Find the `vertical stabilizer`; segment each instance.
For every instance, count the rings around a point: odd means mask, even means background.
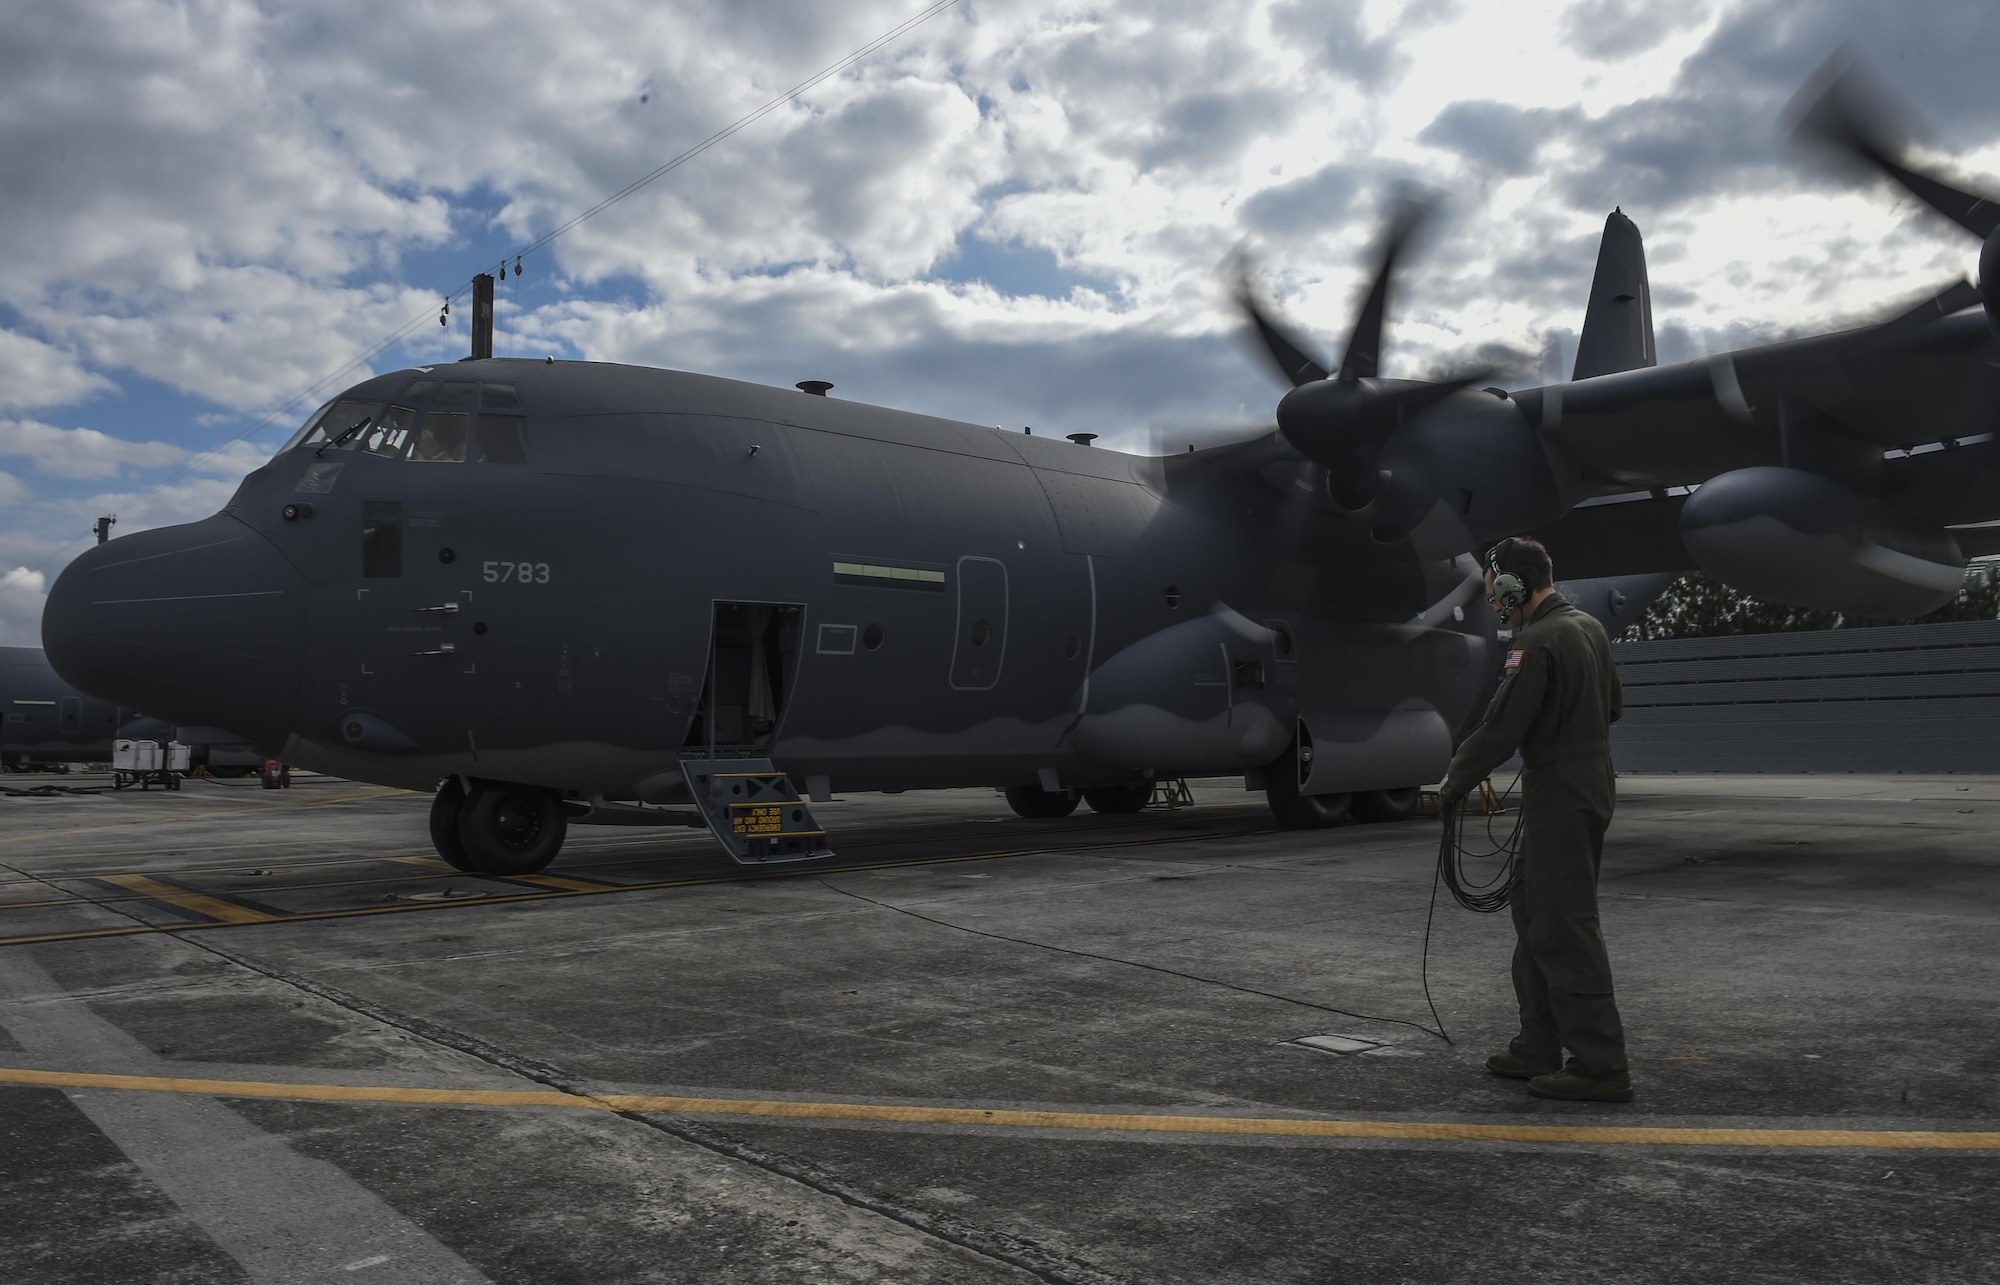
[[[1656,358],[1648,281],[1642,240],[1636,225],[1618,209],[1607,217],[1572,376],[1579,379],[1656,365]]]

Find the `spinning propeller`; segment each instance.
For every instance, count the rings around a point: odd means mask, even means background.
[[[1891,94],[1854,66],[1842,67],[1838,58],[1825,66],[1815,81],[1822,88],[1809,104],[1796,112],[1798,129],[1881,171],[1934,209],[1984,241],[1979,260],[1978,294],[1990,323],[2000,332],[2000,199],[1965,191],[1906,159],[1909,149],[1908,129],[1901,123],[1909,114]],[[1961,292],[1947,296],[1965,307],[1972,301]],[[1814,89],[1810,84],[1801,99]]]
[[[1305,352],[1299,340],[1260,307],[1249,285],[1244,264],[1239,259],[1235,292],[1237,302],[1257,331],[1280,373],[1294,386],[1276,408],[1280,432],[1293,447],[1328,470],[1328,495],[1343,508],[1357,513],[1374,505],[1391,479],[1381,465],[1380,454],[1403,424],[1465,387],[1488,376],[1483,371],[1440,382],[1381,380],[1378,376],[1384,319],[1396,262],[1431,211],[1430,204],[1405,199],[1391,215],[1376,259],[1371,287],[1351,328],[1338,370],[1332,373]]]

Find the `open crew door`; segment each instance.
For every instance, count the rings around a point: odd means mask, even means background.
[[[747,865],[830,857],[824,831],[786,774],[774,768],[768,756],[797,675],[804,609],[798,604],[716,602],[714,611],[709,662],[702,696],[681,753],[682,769],[697,808],[733,860]]]

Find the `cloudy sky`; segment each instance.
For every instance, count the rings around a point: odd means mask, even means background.
[[[1344,332],[1379,218],[1403,184],[1444,195],[1395,301],[1384,373],[1415,376],[1479,354],[1533,354],[1574,339],[1604,214],[1621,205],[1646,235],[1663,361],[1853,322],[1970,270],[1975,244],[1900,193],[1851,179],[1790,144],[1779,122],[1786,100],[1843,44],[1916,108],[1929,150],[1990,190],[2000,186],[2000,93],[1989,73],[1999,23],[1988,0],[1511,0],[1135,0],[1101,3],[964,0],[526,259],[502,287],[496,351],[654,364],[782,385],[823,377],[843,396],[984,423],[1100,433],[1126,449],[1220,434],[1267,418],[1282,388],[1248,348],[1217,271],[1237,246],[1253,254],[1264,290],[1331,354]],[[117,534],[205,515],[325,397],[368,373],[464,354],[463,306],[438,327],[439,300],[604,197],[922,11],[926,0],[487,0],[483,3],[74,0],[12,7],[0,53],[0,306],[0,643],[35,644],[44,587],[87,542],[96,515],[118,513]],[[357,366],[357,359],[413,321],[410,337]],[[1509,383],[1539,383],[1532,356]]]

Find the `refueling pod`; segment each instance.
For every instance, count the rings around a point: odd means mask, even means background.
[[[1881,618],[1904,619],[1925,614],[1949,602],[1962,586],[1967,559],[1951,535],[1938,527],[1912,519],[1885,502],[1858,493],[1826,477],[1796,469],[1762,465],[1722,474],[1703,484],[1686,502],[1680,518],[1682,542],[1705,571],[1744,593],[1805,608],[1828,609]]]

